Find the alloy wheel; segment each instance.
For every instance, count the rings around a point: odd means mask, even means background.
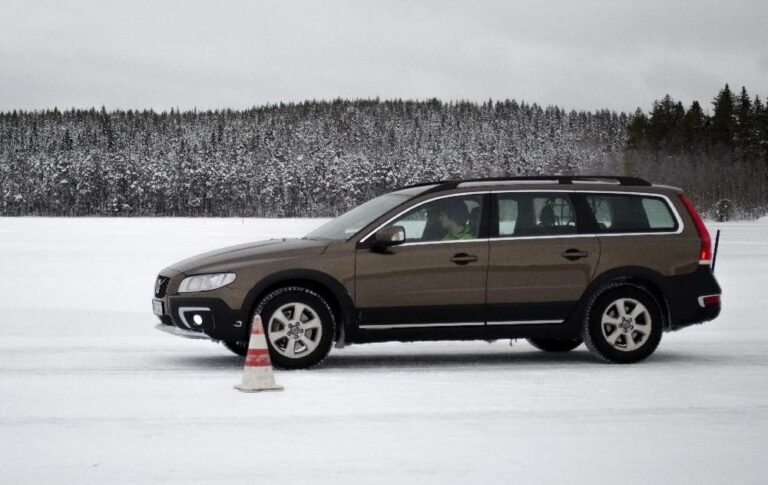
[[[292,359],[298,359],[311,353],[319,346],[322,336],[322,325],[318,314],[308,305],[301,303],[295,302],[280,306],[271,316],[267,329],[267,334],[273,349],[283,356]]]
[[[651,334],[652,322],[649,310],[638,300],[631,298],[619,298],[608,305],[602,316],[600,325],[605,341],[615,349],[626,352],[637,350],[645,344]]]

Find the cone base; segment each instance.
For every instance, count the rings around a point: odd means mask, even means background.
[[[266,391],[280,391],[284,390],[284,386],[277,385],[265,387],[251,388],[253,387],[246,387],[242,385],[235,385],[234,388],[242,392],[246,392],[250,393]]]

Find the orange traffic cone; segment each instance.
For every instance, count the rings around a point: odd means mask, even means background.
[[[272,390],[283,390],[284,388],[276,383],[274,379],[273,371],[261,318],[258,314],[253,317],[251,335],[244,368],[242,384],[234,386],[234,388],[244,392],[254,392]]]

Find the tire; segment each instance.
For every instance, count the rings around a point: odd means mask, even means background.
[[[578,347],[582,342],[582,338],[565,338],[561,339],[545,338],[529,338],[528,341],[531,345],[540,350],[547,352],[552,352],[561,353],[570,351]]]
[[[305,369],[318,365],[328,354],[333,344],[336,324],[334,313],[323,297],[311,290],[301,287],[286,287],[275,290],[264,297],[255,309],[253,313],[261,315],[270,356],[273,366],[285,369]]]
[[[245,341],[223,341],[222,344],[229,350],[235,354],[241,356],[246,356],[249,342]]]
[[[647,358],[655,351],[660,341],[664,326],[664,316],[658,301],[646,290],[639,286],[627,284],[610,285],[593,297],[585,315],[583,330],[583,338],[587,347],[597,358],[606,362],[619,363],[635,363]]]

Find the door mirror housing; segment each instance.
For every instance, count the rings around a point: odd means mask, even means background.
[[[405,242],[406,238],[405,228],[402,226],[390,226],[380,229],[374,233],[372,249],[382,250],[392,246],[398,245]]]

